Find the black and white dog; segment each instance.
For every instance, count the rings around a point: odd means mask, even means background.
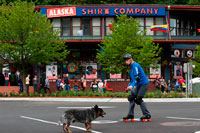
[[[69,129],[71,122],[76,122],[85,123],[85,127],[88,132],[90,132],[92,128],[91,122],[97,118],[101,116],[102,118],[106,114],[101,107],[100,109],[96,104],[93,108],[84,110],[72,109],[65,111],[64,115],[61,117],[59,122],[60,124],[63,123],[63,128],[64,132],[72,133]]]

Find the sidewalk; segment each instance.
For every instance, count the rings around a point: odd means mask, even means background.
[[[14,98],[0,97],[0,102],[3,101],[30,101],[47,102],[128,102],[127,98],[20,98],[22,97],[18,98]],[[163,102],[167,103],[172,102],[200,102],[200,98],[144,98],[144,101],[147,102]]]

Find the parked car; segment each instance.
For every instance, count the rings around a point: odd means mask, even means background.
[[[194,78],[193,78],[191,83],[193,84],[196,83],[200,83],[200,77],[196,77]]]

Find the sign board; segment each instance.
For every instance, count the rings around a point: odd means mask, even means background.
[[[86,66],[86,79],[97,79],[97,63],[87,63]]]
[[[151,66],[150,69],[150,78],[158,78],[156,77],[161,78],[161,65],[160,64],[156,64],[160,67],[156,68],[155,68]]]
[[[118,15],[127,14],[129,16],[165,16],[165,8],[163,7],[80,7],[82,8],[77,8],[76,13],[77,11],[77,15],[75,16],[114,16]]]
[[[121,74],[110,74],[110,79],[121,79]]]
[[[53,8],[47,9],[47,17],[50,18],[57,17],[72,16],[76,16],[76,7],[64,7],[62,8]]]
[[[53,8],[42,8],[40,9],[41,13],[41,15],[47,15],[48,18],[58,17],[73,16],[113,16],[125,14],[129,16],[165,16],[165,7],[129,7],[131,6],[125,7],[108,7],[104,6],[106,7],[71,7]]]
[[[57,65],[53,64],[51,65],[46,65],[46,76],[50,79],[57,79]]]

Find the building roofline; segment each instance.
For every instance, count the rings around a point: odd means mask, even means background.
[[[170,9],[199,9],[200,7],[200,5],[176,5],[158,4],[159,5],[155,4],[107,4],[103,5],[103,4],[98,5],[94,4],[95,5],[91,4],[86,4],[88,5],[44,5],[36,6],[36,8],[45,8],[60,7],[68,7],[72,6],[79,7],[106,7],[104,6],[109,7],[139,7],[137,6],[144,7],[166,7],[170,6]]]

